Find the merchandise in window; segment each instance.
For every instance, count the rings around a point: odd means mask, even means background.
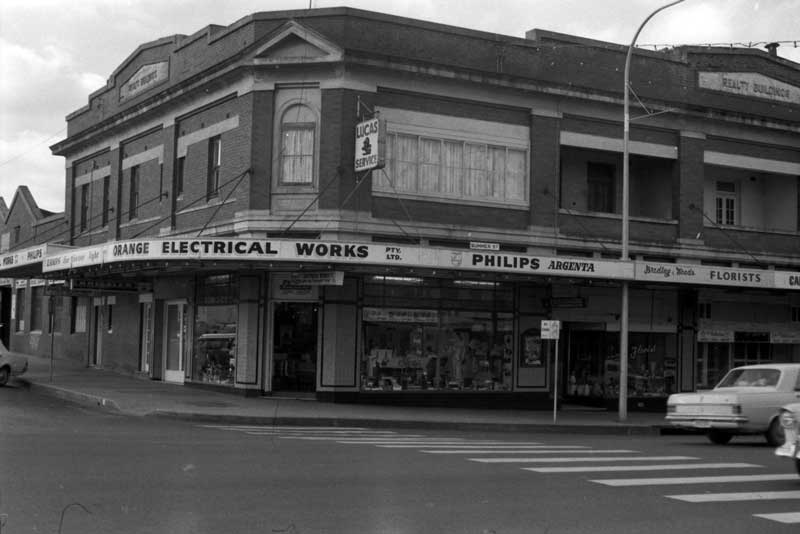
[[[577,400],[605,399],[619,398],[620,363],[619,352],[619,334],[610,332],[576,331],[570,333],[570,352],[567,370],[567,396]],[[675,391],[677,376],[677,359],[675,355],[675,335],[659,333],[630,333],[629,338],[628,381],[628,397],[665,397]]]
[[[236,290],[235,277],[231,275],[208,276],[198,284],[197,304],[195,308],[194,345],[192,367],[192,380],[212,384],[233,385],[235,378],[237,318]]]
[[[449,390],[489,391],[510,390],[513,353],[513,295],[512,285],[492,282],[463,280],[443,280],[409,277],[375,276],[367,280],[364,287],[361,375],[362,390],[378,391]]]
[[[362,366],[362,389],[375,391],[438,390],[459,390],[490,391],[511,389],[511,367],[513,355],[512,315],[507,313],[388,309],[365,308],[364,313],[364,335],[366,346]],[[409,325],[402,321],[412,321]]]

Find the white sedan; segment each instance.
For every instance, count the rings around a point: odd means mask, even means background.
[[[690,393],[673,394],[668,398],[666,419],[673,427],[707,430],[708,437],[713,443],[726,444],[734,435],[753,434],[763,434],[770,445],[777,446],[784,442],[784,432],[780,417],[782,405],[800,401],[800,364],[761,364],[739,367],[730,370],[713,390]]]
[[[0,386],[5,386],[11,376],[17,376],[26,372],[28,365],[27,358],[9,353],[0,342]]]

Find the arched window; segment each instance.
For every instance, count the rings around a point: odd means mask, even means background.
[[[288,185],[313,185],[314,170],[316,117],[311,109],[303,105],[293,105],[284,112],[281,119],[280,168],[280,176],[281,184]]]

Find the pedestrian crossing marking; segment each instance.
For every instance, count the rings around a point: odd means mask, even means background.
[[[764,466],[755,464],[745,463],[702,463],[678,464],[625,465],[607,466],[581,466],[559,467],[526,467],[520,469],[542,473],[568,473],[591,472],[635,471],[666,470],[683,470],[706,469],[737,468],[759,468]],[[605,457],[600,460],[607,460]]]
[[[310,436],[297,433],[293,434],[283,434],[279,436],[283,439],[291,439],[315,441],[333,441],[345,443],[365,443],[370,444],[372,440],[366,439],[362,441],[358,438],[353,438],[349,440],[344,436],[333,435],[331,436]],[[403,439],[411,439],[412,435],[408,435],[408,437]],[[419,439],[425,439],[420,436]]]
[[[507,442],[486,443],[482,444],[473,442],[466,442],[462,443],[454,442],[431,442],[431,448],[437,448],[441,447],[446,448],[475,449],[493,448],[498,452],[502,452],[506,449],[517,449],[522,448],[532,450],[536,450],[542,448],[554,448],[543,445],[512,445]],[[375,444],[379,447],[384,448],[414,448],[419,446],[407,443],[397,444],[390,444]],[[574,449],[584,450],[584,447],[575,446]]]
[[[568,463],[586,462],[609,461],[662,461],[685,460],[694,460],[698,459],[697,457],[685,456],[619,456],[617,457],[604,457],[600,458],[594,457],[579,458],[571,457],[539,458],[469,458],[470,461],[485,463]]]
[[[352,436],[355,439],[365,436],[373,436],[373,438],[387,439],[396,435],[394,432],[385,432],[377,434],[363,430],[286,430],[267,428],[233,428],[238,432],[249,432],[253,434],[281,434],[315,436],[327,435],[336,437],[340,439],[345,439]],[[409,434],[404,435],[409,436]]]
[[[454,449],[432,450],[421,450],[422,453],[437,454],[494,454],[498,453],[507,454],[608,454],[637,453],[638,451],[622,449],[600,450],[542,450],[522,449],[518,450],[514,449],[489,449],[491,448],[475,449],[458,448]]]
[[[793,480],[797,479],[797,475],[791,474],[760,474],[758,475],[737,475],[715,476],[683,477],[645,478],[621,479],[603,479],[589,480],[592,482],[609,486],[621,487],[660,485],[671,485],[694,484],[746,482],[778,481],[787,480]]]
[[[782,523],[789,524],[795,524],[800,523],[800,512],[791,512],[787,513],[759,514],[754,514],[754,517],[758,517]]]
[[[507,444],[509,442],[490,442],[484,443],[447,440],[429,439],[424,438],[413,440],[390,440],[348,439],[336,438],[336,443],[349,444],[363,444],[372,445],[384,448],[415,448],[429,444],[432,446],[453,446],[476,445],[482,446]]]
[[[330,434],[336,436],[360,436],[364,435],[379,436],[383,437],[396,435],[396,432],[384,431],[358,430],[288,430],[277,428],[237,428],[233,430],[248,432],[263,432],[276,433],[280,432],[286,434]]]
[[[519,467],[524,471],[546,474],[569,473],[634,472],[684,470],[764,468],[760,465],[740,462],[692,463],[658,463],[643,465],[635,462],[648,462],[701,460],[691,456],[638,456],[642,451],[623,449],[596,449],[583,445],[549,445],[536,441],[483,440],[452,437],[440,437],[401,433],[391,430],[336,426],[314,427],[278,425],[240,425],[204,424],[197,427],[240,432],[246,435],[295,440],[326,441],[349,445],[368,445],[380,448],[398,449],[405,448],[427,454],[466,455],[492,455],[464,458],[470,461],[488,464],[572,464],[563,465]],[[752,483],[795,480],[795,474],[770,474],[668,477],[594,479],[590,482],[612,487],[626,487],[728,483]],[[694,503],[732,502],[800,499],[800,491],[762,491],[758,492],[743,492],[664,495],[670,499]],[[800,524],[800,512],[752,514],[756,517],[785,524]],[[596,465],[575,465],[580,463],[593,463]],[[615,464],[599,465],[605,462]]]
[[[270,425],[197,425],[203,428],[219,428],[225,430],[233,430],[250,429],[257,430],[262,429],[283,430],[314,431],[341,430],[371,432],[386,432],[392,434],[397,434],[392,430],[378,430],[357,426],[292,426]]]
[[[792,499],[800,499],[800,491],[766,491],[764,492],[749,492],[727,493],[690,494],[682,495],[667,495],[666,497],[677,500],[694,503],[715,502],[731,502],[761,500]]]

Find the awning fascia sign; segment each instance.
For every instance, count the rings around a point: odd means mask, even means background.
[[[214,260],[288,262],[313,262],[358,265],[370,265],[452,269],[557,276],[621,279],[633,280],[633,264],[629,262],[560,257],[531,256],[526,254],[443,249],[428,247],[379,244],[374,243],[213,238],[181,239],[168,238],[164,239],[120,241],[72,250],[46,257],[43,266],[44,273],[122,262],[188,260]]]
[[[769,270],[747,269],[689,264],[681,264],[646,262],[636,262],[635,263],[635,281],[658,282],[704,285],[733,286],[751,288],[776,288],[776,272]],[[798,285],[794,289],[800,289],[800,279]],[[790,288],[787,284],[786,288]]]
[[[117,241],[88,247],[43,249],[43,253],[22,251],[31,261],[42,261],[42,272],[48,273],[93,266],[138,261],[234,261],[324,263],[329,264],[391,266],[488,272],[524,275],[534,275],[700,285],[757,288],[800,289],[800,273],[766,270],[733,268],[702,265],[610,260],[553,256],[537,256],[520,253],[354,242],[239,239],[233,238],[163,238],[156,239]]]
[[[0,255],[0,273],[2,273],[26,267],[40,267],[47,256],[60,253],[69,248],[68,247],[51,244],[41,244],[35,246],[13,251]]]

